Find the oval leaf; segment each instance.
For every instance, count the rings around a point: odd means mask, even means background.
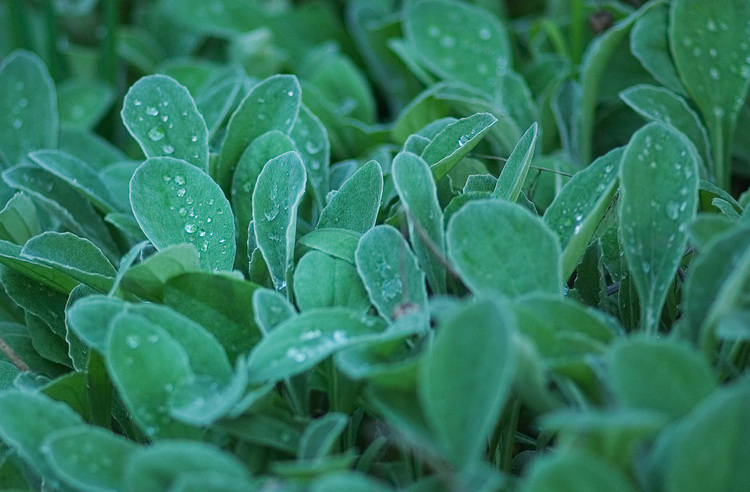
[[[216,183],[200,169],[184,161],[169,157],[155,157],[147,160],[137,169],[130,183],[130,198],[135,216],[142,230],[158,250],[168,246],[185,242],[193,243],[198,250],[201,268],[213,270],[231,270],[234,262],[235,250],[234,221],[229,203]]]
[[[513,203],[495,199],[473,201],[465,205],[451,217],[447,230],[448,255],[468,287],[476,292],[495,290],[512,297],[534,292],[544,292],[561,294],[562,281],[560,244],[555,234],[537,217],[521,206]]]
[[[661,310],[685,249],[687,241],[687,224],[696,214],[699,178],[695,150],[682,134],[660,123],[651,123],[637,131],[631,139],[623,155],[620,173],[620,193],[619,212],[622,225],[621,237],[625,258],[638,292],[641,306],[641,329],[652,334],[657,331]]]
[[[169,156],[189,162],[205,172],[208,172],[208,131],[204,120],[187,88],[168,76],[158,74],[143,77],[131,87],[125,97],[121,114],[123,122],[130,133],[138,142],[147,157]]]
[[[374,226],[380,206],[383,188],[383,176],[381,166],[377,161],[371,160],[358,169],[350,178],[346,180],[322,212],[317,227],[318,229],[331,228],[346,229],[361,233],[365,232]]]

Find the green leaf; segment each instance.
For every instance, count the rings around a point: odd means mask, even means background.
[[[670,90],[680,94],[684,94],[684,88],[680,80],[670,51],[668,30],[669,24],[669,4],[662,3],[658,6],[653,8],[636,20],[630,35],[630,49],[632,53],[652,76]]]
[[[291,131],[297,119],[301,104],[301,90],[297,77],[290,75],[275,75],[261,82],[253,88],[233,114],[227,126],[227,132],[216,167],[211,174],[224,191],[229,191],[233,174],[240,158],[249,144],[256,138],[270,130],[277,130],[288,135]]]
[[[41,233],[42,231],[37,211],[32,199],[26,194],[22,192],[18,192],[7,202],[0,212],[0,239],[11,242],[18,245],[23,245],[28,239]]]
[[[683,84],[703,115],[706,122],[714,154],[714,174],[716,185],[727,190],[730,178],[730,148],[738,114],[744,103],[750,87],[750,45],[746,42],[749,31],[746,20],[750,15],[750,4],[742,0],[717,1],[675,0],[671,5],[669,34],[673,57]]]
[[[226,352],[230,362],[234,362],[241,354],[246,353],[260,340],[261,333],[252,318],[252,299],[254,291],[258,288],[256,284],[228,276],[203,272],[187,273],[170,278],[164,287],[164,303],[179,312],[204,326],[221,344]]]
[[[90,491],[113,490],[122,490],[124,485],[124,473],[126,462],[139,449],[136,444],[112,432],[98,427],[84,426],[77,426],[58,430],[50,434],[45,441],[45,457],[50,466],[64,483],[77,490]]]
[[[307,168],[311,183],[316,192],[320,204],[330,188],[330,144],[326,128],[316,116],[306,107],[302,105],[295,124],[290,135]]]
[[[468,287],[475,292],[498,291],[509,297],[515,297],[534,292],[561,293],[562,280],[560,243],[553,231],[540,219],[521,206],[513,203],[493,199],[489,200],[476,200],[466,204],[449,219],[446,236],[448,256]]]
[[[34,53],[18,50],[5,57],[0,67],[0,132],[0,162],[7,168],[23,162],[26,154],[32,150],[57,147],[58,129],[57,99],[53,81],[43,62]]]
[[[361,233],[365,232],[374,226],[380,206],[383,188],[383,175],[381,167],[377,161],[371,160],[358,169],[351,177],[347,179],[322,212],[317,227],[318,229],[331,228],[346,229]]]
[[[632,338],[613,346],[608,355],[612,389],[620,402],[627,407],[651,410],[662,412],[674,420],[685,415],[701,400],[710,394],[716,387],[715,376],[707,360],[690,346],[684,343],[667,339],[646,339]]]
[[[534,123],[524,134],[513,150],[499,175],[493,195],[514,202],[516,202],[522,186],[525,182],[529,167],[534,156],[535,147],[539,133],[538,123]]]
[[[57,90],[60,119],[62,125],[93,129],[110,108],[115,98],[115,91],[109,86],[100,81],[78,78],[65,80]]]
[[[711,149],[706,130],[700,118],[682,97],[666,89],[647,85],[640,84],[620,92],[620,98],[634,110],[646,119],[663,123],[671,126],[685,134],[688,138],[698,149],[704,162],[708,169],[712,169],[712,160]]]
[[[311,251],[303,256],[297,264],[294,274],[294,284],[295,300],[301,312],[312,308],[338,306],[347,307],[364,312],[370,307],[370,301],[359,277],[356,269],[352,263],[326,254],[318,251]]]
[[[467,305],[440,324],[433,346],[427,353],[419,376],[419,395],[427,418],[452,462],[459,468],[480,459],[486,446],[486,441],[496,424],[511,388],[517,360],[511,342],[516,323],[509,306],[505,302],[482,300]],[[470,326],[470,333],[465,329]]]
[[[427,163],[417,155],[407,152],[401,152],[395,158],[392,165],[393,181],[408,219],[410,240],[420,265],[424,271],[431,289],[435,293],[444,293],[446,289],[446,268],[440,261],[445,258],[445,242],[443,224],[443,213],[439,203],[434,178]]]
[[[123,122],[130,133],[138,142],[147,158],[168,156],[186,161],[204,171],[208,172],[208,132],[203,116],[199,113],[194,100],[186,88],[170,77],[160,74],[143,77],[131,87],[125,97],[121,114]]]
[[[73,428],[84,424],[83,419],[66,405],[39,393],[23,392],[16,390],[9,390],[0,393],[0,413],[3,417],[0,421],[0,437],[36,472],[53,484],[58,483],[54,470],[44,459],[43,448],[45,441],[52,433],[61,429]]]
[[[262,253],[272,277],[273,283],[278,290],[284,291],[291,279],[296,233],[297,210],[304,194],[307,179],[304,164],[297,152],[288,152],[268,161],[258,177],[252,199],[253,204],[252,211],[256,242]]]
[[[695,260],[691,266],[689,275],[686,281],[683,301],[684,321],[689,339],[697,343],[701,342],[704,349],[708,350],[712,357],[714,353],[714,331],[716,323],[723,317],[739,306],[744,304],[744,295],[747,276],[750,269],[750,228],[742,227],[723,234],[710,244]]]
[[[296,150],[294,142],[287,135],[276,130],[272,130],[256,138],[247,148],[238,161],[232,181],[231,194],[231,201],[239,232],[238,243],[239,247],[238,260],[244,261],[247,257],[246,247],[249,224],[252,219],[252,197],[258,177],[266,163],[270,160],[288,152]]]
[[[358,272],[372,303],[384,319],[394,319],[401,307],[414,305],[418,310],[426,310],[427,298],[424,272],[419,268],[417,259],[404,238],[393,226],[382,225],[375,227],[363,235],[355,252],[355,260]]]
[[[108,297],[101,295],[92,295],[79,300],[67,307],[65,315],[66,324],[75,334],[89,346],[104,354],[107,349],[108,325],[115,316],[127,309],[129,305],[121,299]]]
[[[473,149],[497,121],[495,117],[488,113],[478,113],[471,116],[455,121],[442,130],[422,152],[421,157],[430,165],[436,181],[440,180],[469,152]]]
[[[180,382],[192,375],[189,359],[183,347],[162,328],[144,317],[136,315],[121,315],[112,321],[111,331],[107,344],[107,367],[113,381],[134,419],[147,435],[153,438],[199,437],[199,430],[175,421],[168,415],[168,404],[171,393]]]
[[[316,229],[299,239],[297,244],[298,250],[302,250],[307,249],[320,251],[334,257],[342,259],[354,264],[354,253],[359,242],[361,234],[348,229],[326,228],[324,229]]]
[[[92,131],[79,128],[64,126],[60,128],[59,146],[59,150],[76,157],[86,163],[95,170],[100,171],[106,166],[127,160],[128,156],[121,150],[112,143]]]
[[[337,412],[331,412],[318,419],[312,421],[305,430],[300,438],[298,456],[299,460],[315,460],[331,454],[336,449],[339,438],[349,422],[348,416]]]
[[[687,237],[686,225],[695,216],[697,205],[698,178],[697,159],[694,148],[681,133],[659,123],[651,123],[637,131],[631,139],[623,155],[620,172],[620,192],[619,211],[622,228],[620,236],[626,260],[638,292],[641,306],[641,318],[640,329],[647,333],[657,333],[660,313],[686,247]]]
[[[145,259],[142,263],[133,266],[126,271],[121,284],[122,288],[142,298],[158,302],[163,302],[164,287],[168,280],[184,273],[200,271],[199,254],[193,243],[180,243],[168,246]]]
[[[77,190],[99,210],[106,214],[121,209],[115,203],[106,184],[99,175],[84,162],[73,156],[57,150],[44,150],[34,152],[29,155],[32,161],[51,173],[64,180],[70,185]]]
[[[174,441],[160,442],[148,447],[144,448],[127,462],[125,474],[125,492],[162,492],[168,490],[184,475],[199,473],[219,473],[238,482],[249,481],[249,473],[243,464],[232,455],[209,443],[175,440]]]
[[[185,242],[193,243],[198,250],[200,264],[203,269],[214,270],[231,270],[234,263],[235,249],[234,219],[229,203],[216,183],[200,169],[184,161],[169,157],[155,157],[147,160],[137,169],[130,183],[130,195],[134,214],[142,230],[157,249],[161,250],[169,246]]]
[[[108,229],[99,215],[87,200],[82,200],[77,190],[70,185],[64,180],[36,166],[27,166],[23,165],[7,170],[3,173],[3,179],[14,188],[24,191],[34,198],[36,204],[58,219],[66,229],[75,234],[93,241],[111,258],[119,257],[119,251]]]
[[[506,29],[493,14],[477,6],[442,0],[429,0],[412,4],[407,7],[403,27],[406,37],[421,61],[432,71],[441,76],[467,83],[491,95],[497,87],[497,70],[512,66],[512,53]]]
[[[113,266],[100,250],[91,242],[69,233],[46,232],[29,240],[21,250],[21,256],[28,258],[51,267],[66,274],[70,277],[106,293],[110,288],[116,272]]]
[[[585,164],[591,161],[594,128],[596,119],[596,109],[601,83],[613,55],[629,33],[636,20],[663,2],[657,1],[648,3],[645,7],[638,10],[608,29],[588,45],[581,64],[580,78],[583,97],[580,111],[578,113],[578,146],[581,164]]]
[[[560,454],[551,455],[534,462],[528,473],[526,481],[521,488],[521,492],[540,492],[553,490],[563,492],[597,492],[603,490],[615,492],[634,492],[638,490],[618,468],[603,459],[592,454],[585,454],[580,451],[571,450]]]
[[[717,390],[676,425],[659,436],[651,459],[653,476],[657,479],[655,484],[663,490],[691,492],[706,491],[741,492],[750,479],[750,473],[743,458],[750,453],[750,442],[747,438],[750,425],[750,387],[744,379],[728,387]],[[707,449],[713,450],[706,454]]]
[[[367,339],[384,328],[384,323],[375,318],[364,318],[360,313],[344,308],[327,308],[310,310],[283,322],[266,335],[250,354],[248,370],[251,382],[257,383],[281,380],[309,370],[323,360],[337,351]]]
[[[615,149],[597,159],[585,169],[576,173],[565,185],[545,212],[544,220],[557,234],[563,249],[562,265],[562,278],[567,278],[572,274],[583,255],[590,240],[603,217],[617,189],[620,161],[625,149]]]
[[[275,291],[268,289],[257,289],[253,294],[253,312],[256,324],[264,334],[270,333],[275,328],[282,322],[291,317],[295,316],[297,313],[294,307],[287,298]]]

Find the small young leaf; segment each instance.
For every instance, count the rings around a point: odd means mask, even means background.
[[[440,180],[469,152],[473,149],[497,121],[495,117],[488,113],[478,113],[471,116],[455,121],[443,129],[422,152],[421,157],[430,165],[436,181]]]
[[[567,278],[572,274],[584,253],[591,238],[604,215],[616,191],[620,162],[625,149],[615,149],[596,160],[585,169],[575,174],[562,189],[545,212],[544,220],[557,234],[563,249],[563,278]]]
[[[136,171],[130,183],[130,196],[134,214],[143,231],[156,248],[160,250],[172,245],[187,242],[193,243],[197,247],[201,267],[210,270],[231,270],[234,263],[235,249],[234,219],[229,203],[216,183],[200,169],[182,160],[169,157],[156,157],[146,160]]]
[[[57,147],[58,131],[57,99],[53,81],[43,62],[34,53],[18,50],[5,57],[0,67],[0,160],[5,168],[21,163],[28,152],[46,148],[53,148]]]
[[[623,155],[620,171],[620,190],[619,213],[622,226],[621,235],[625,258],[638,292],[641,306],[641,329],[647,333],[657,333],[661,310],[685,249],[687,238],[686,224],[695,216],[697,205],[698,177],[696,150],[682,134],[660,123],[651,123],[637,131],[631,139]]]
[[[186,88],[170,77],[158,74],[143,77],[131,87],[125,97],[121,114],[125,126],[141,147],[146,157],[158,157],[167,156],[186,161],[204,171],[208,172],[208,132],[203,116],[199,113],[194,100]]]
[[[363,235],[355,252],[355,260],[358,272],[374,306],[385,320],[396,318],[400,306],[414,305],[421,310],[426,310],[427,298],[424,272],[419,268],[417,259],[404,238],[395,228],[385,225],[375,227]]]
[[[509,297],[514,297],[534,292],[561,293],[562,280],[560,243],[557,237],[547,225],[521,206],[514,203],[493,199],[489,200],[476,200],[466,204],[450,218],[446,234],[448,255],[467,286],[475,292],[498,291]]]
[[[514,202],[516,201],[527,176],[528,170],[534,155],[535,148],[539,133],[538,123],[534,123],[524,134],[513,150],[503,168],[492,195]]]
[[[344,308],[328,308],[311,310],[288,319],[268,333],[252,351],[249,358],[249,368],[250,382],[258,383],[281,380],[306,371],[337,351],[364,340],[384,329],[383,322],[375,318],[362,319],[361,313]]]
[[[284,291],[290,281],[296,234],[297,209],[304,193],[307,179],[304,164],[297,152],[287,152],[278,157],[268,161],[258,177],[252,199],[253,205],[253,221],[256,241],[268,266],[276,289]]]
[[[318,199],[321,205],[324,197],[330,188],[330,144],[326,128],[316,116],[306,107],[302,105],[296,122],[290,135],[303,159],[310,176],[311,183],[316,191]]]
[[[256,138],[270,130],[277,130],[289,135],[295,123],[301,106],[301,90],[297,77],[290,75],[275,75],[261,82],[252,89],[232,116],[227,126],[227,133],[216,166],[210,173],[223,190],[229,191],[233,175],[238,162],[248,145]]]
[[[298,248],[304,252],[304,248],[320,251],[329,255],[349,262],[354,264],[354,253],[362,235],[349,229],[326,228],[324,229],[316,229],[299,239],[297,244]]]
[[[313,421],[305,430],[300,438],[298,456],[299,460],[316,460],[328,455],[332,454],[336,447],[337,441],[349,422],[348,416],[337,412],[331,412],[318,419]]]
[[[402,152],[397,155],[392,164],[392,173],[395,187],[401,199],[401,203],[408,214],[409,236],[416,255],[422,268],[425,272],[429,285],[434,293],[444,293],[446,289],[446,273],[445,266],[439,262],[445,255],[445,242],[443,224],[443,213],[438,200],[436,187],[433,176],[427,163],[417,155],[407,152]],[[426,241],[430,242],[433,250],[427,245]]]
[[[0,239],[11,242],[18,245],[23,245],[28,239],[41,233],[42,229],[36,207],[30,197],[26,194],[22,192],[18,192],[7,202],[0,212]]]
[[[288,299],[277,292],[269,289],[257,289],[253,294],[253,312],[255,321],[260,330],[265,334],[268,334],[282,322],[298,313]]]
[[[516,356],[511,342],[516,323],[509,305],[504,302],[482,300],[466,305],[440,325],[433,347],[426,355],[419,376],[419,395],[427,418],[452,462],[460,468],[479,459],[484,451],[487,438],[494,428],[510,391],[515,370]]]
[[[376,161],[372,160],[363,165],[345,182],[323,210],[317,225],[317,229],[331,228],[346,229],[361,233],[365,232],[374,226],[380,206],[383,187],[383,174],[380,164]]]

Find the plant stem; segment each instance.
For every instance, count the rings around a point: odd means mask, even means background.
[[[503,429],[502,440],[503,450],[500,465],[502,470],[510,474],[515,442],[516,429],[517,429],[521,406],[520,399],[516,397],[513,401],[510,408],[510,414]]]
[[[580,63],[583,51],[583,33],[585,21],[584,18],[584,11],[583,0],[571,0],[571,15],[570,38],[570,48],[572,60],[574,64]]]
[[[62,78],[60,58],[60,54],[58,50],[58,36],[57,19],[54,0],[46,0],[45,9],[45,15],[47,35],[48,69],[53,80],[57,81]]]
[[[12,364],[13,363],[21,372],[30,371],[29,367],[20,357],[15,351],[4,339],[0,338],[0,350],[9,360]]]
[[[102,427],[107,429],[111,429],[111,417],[112,401],[114,389],[108,375],[102,355],[92,349],[89,353],[89,357],[87,371],[87,389],[91,410],[91,424]]]
[[[31,50],[32,46],[30,35],[31,30],[27,20],[26,11],[23,0],[10,0],[8,3],[10,22],[10,37],[12,41],[12,47],[17,48]]]
[[[117,77],[118,59],[116,51],[116,43],[118,22],[120,3],[121,0],[104,0],[104,16],[105,36],[101,45],[100,64],[100,73],[103,80],[116,87]]]

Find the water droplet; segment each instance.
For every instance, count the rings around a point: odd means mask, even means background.
[[[428,33],[430,36],[434,38],[438,38],[440,35],[440,29],[436,26],[430,26],[429,30],[428,28]]]
[[[308,153],[312,154],[316,154],[317,153],[322,149],[323,145],[322,141],[317,144],[312,141],[308,141],[305,145],[305,149]]]
[[[26,108],[28,105],[28,100],[25,98],[23,98],[18,101],[19,108]]]
[[[288,349],[286,353],[286,357],[291,359],[296,362],[300,363],[304,362],[307,358],[306,354],[298,349],[293,347]]]
[[[397,296],[402,293],[403,288],[402,281],[398,278],[391,278],[386,280],[383,284],[381,295],[387,302],[393,299]]]
[[[651,269],[651,266],[649,262],[645,261],[643,261],[641,265],[641,270],[642,268],[643,273],[647,274],[650,273]]]
[[[212,218],[211,217],[207,217],[206,219],[206,223],[208,223],[212,222]]]
[[[183,185],[186,183],[185,178],[180,175],[176,175],[178,176],[175,176],[174,180],[177,185]]]
[[[195,224],[191,223],[187,223],[184,228],[184,229],[186,233],[191,234],[195,232],[196,231],[196,227]]]
[[[167,107],[169,105],[169,101],[165,100],[161,102],[161,104],[163,107]]]
[[[459,147],[463,147],[469,140],[470,139],[466,136],[463,136],[459,138],[457,143]]]
[[[179,197],[183,197],[186,193],[186,189],[184,188],[179,188],[177,192],[177,196]]]
[[[723,108],[717,106],[713,108],[713,115],[717,118],[722,118],[724,115],[725,114]]]
[[[192,143],[193,142],[197,142],[198,141],[198,137],[197,135],[193,135],[191,138]]]
[[[294,96],[294,92],[290,90],[290,91],[287,92],[287,96],[291,97]]]
[[[146,114],[150,116],[157,116],[159,113],[158,109],[155,107],[150,106],[146,108]]]
[[[714,20],[709,20],[706,26],[709,32],[714,32],[717,30],[717,26]]]
[[[712,58],[716,58],[717,54],[717,50],[712,48],[712,49],[709,50],[709,56]]]
[[[441,46],[445,47],[446,48],[453,47],[455,44],[455,38],[454,38],[450,36],[445,36],[447,37],[443,37],[440,41]]]
[[[161,118],[163,122],[167,122],[169,119],[170,118],[166,115],[162,116]]]
[[[695,57],[699,57],[702,53],[702,52],[701,48],[697,47],[693,49],[693,54]]]
[[[316,330],[311,330],[302,334],[300,337],[301,340],[306,341],[312,340],[318,338],[322,335],[322,331],[318,329],[314,329]]]
[[[680,208],[680,204],[674,201],[670,201],[666,206],[666,209],[668,217],[673,220],[677,220],[679,217]]]
[[[162,148],[163,152],[166,154],[170,155],[170,154],[174,153],[174,147],[168,144],[165,144]]]
[[[268,211],[264,213],[265,218],[270,222],[274,220],[278,215],[279,211],[279,209],[278,205],[274,204],[274,207],[272,208]]]
[[[486,28],[482,28],[479,32],[479,36],[482,40],[486,40],[490,39],[491,35],[491,34],[490,30]]]
[[[136,335],[128,335],[130,336],[126,337],[126,342],[127,346],[131,349],[135,349],[139,347],[140,343],[140,339],[141,338]]]
[[[20,119],[16,119],[13,123],[13,128],[16,129],[16,130],[21,128],[23,124],[23,121]]]
[[[134,100],[134,105],[137,106],[141,106],[142,104],[143,103],[139,100],[138,99]]]
[[[718,69],[714,67],[711,67],[709,71],[711,78],[713,78],[715,80],[719,80],[720,78],[720,73]]]
[[[333,342],[337,344],[343,344],[348,342],[348,338],[347,333],[341,330],[335,330],[333,334]]]
[[[165,132],[163,128],[159,127],[154,127],[149,130],[148,135],[149,139],[155,142],[161,140],[165,137]]]
[[[266,116],[265,115],[261,113],[262,114],[258,114],[257,118],[260,120],[265,120]]]
[[[160,335],[153,334],[148,337],[148,341],[153,344],[158,342],[160,337],[158,336]]]

